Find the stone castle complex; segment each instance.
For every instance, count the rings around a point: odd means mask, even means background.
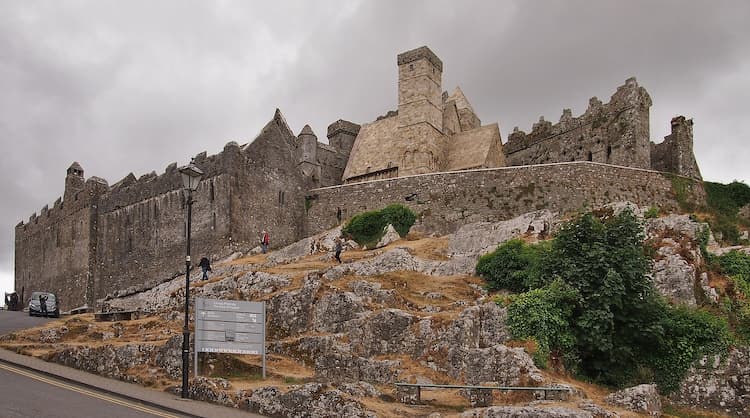
[[[619,87],[606,104],[593,97],[586,112],[575,118],[567,108],[556,125],[541,118],[528,134],[515,128],[503,144],[498,123],[483,125],[459,87],[450,94],[442,89],[443,62],[426,46],[398,55],[398,109],[361,126],[341,119],[327,127],[328,144],[321,143],[308,125],[295,136],[278,110],[254,140],[243,145],[230,141],[218,155],[198,154],[193,161],[205,174],[194,197],[192,237],[194,259],[207,254],[214,259],[257,246],[259,230],[269,230],[274,248],[325,230],[362,211],[399,203],[409,206],[419,215],[417,228],[427,232],[448,233],[469,222],[501,220],[539,209],[566,211],[623,200],[677,210],[674,179],[681,178],[691,198],[700,201],[705,198],[693,149],[692,121],[680,116],[672,119],[672,132],[660,144],[651,143],[649,128],[650,96],[632,77]],[[46,290],[60,295],[64,311],[84,305],[94,307],[97,300],[117,290],[148,287],[182,273],[185,243],[185,201],[176,162],[159,175],[154,172],[136,178],[132,173],[113,185],[98,177],[85,178],[83,168],[75,162],[67,171],[63,197],[15,227],[15,290],[26,299],[33,291]]]

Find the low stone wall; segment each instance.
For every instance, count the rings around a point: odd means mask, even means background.
[[[451,233],[464,224],[482,221],[494,222],[509,219],[531,211],[543,209],[559,212],[574,211],[587,207],[596,207],[618,201],[629,201],[642,206],[656,206],[668,210],[680,210],[671,179],[675,176],[653,171],[589,162],[563,163],[427,174],[316,189],[310,191],[306,201],[307,212],[305,230],[307,236],[326,230],[363,211],[378,209],[393,203],[400,203],[413,209],[419,216],[416,228],[425,232],[442,234]],[[702,183],[685,178],[686,189],[683,198],[699,205],[706,201]]]

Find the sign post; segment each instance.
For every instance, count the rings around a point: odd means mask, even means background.
[[[262,377],[265,378],[266,374],[265,321],[266,315],[265,302],[236,301],[196,298],[195,359],[195,375],[198,376],[198,352],[217,353],[249,354],[262,355]]]

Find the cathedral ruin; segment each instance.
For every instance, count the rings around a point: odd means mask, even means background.
[[[685,180],[690,194],[697,201],[704,199],[701,177],[693,152],[692,121],[680,115],[672,119],[672,132],[658,144],[651,141],[649,129],[651,98],[633,77],[617,88],[607,104],[593,97],[586,111],[575,118],[566,108],[557,124],[540,119],[527,134],[516,127],[503,144],[498,123],[484,125],[459,87],[449,93],[442,88],[443,62],[425,46],[398,55],[397,110],[362,125],[344,120],[333,122],[327,129],[328,144],[320,141],[308,125],[295,136],[278,110],[256,138],[245,145],[230,141],[218,155],[198,154],[193,161],[205,174],[193,199],[193,258],[206,254],[215,259],[256,247],[258,230],[268,229],[275,248],[334,226],[357,213],[397,202],[411,207],[419,216],[417,227],[427,232],[448,233],[469,222],[502,220],[541,208],[562,211],[623,200],[639,204],[678,208],[672,181],[677,177]],[[132,173],[110,186],[104,179],[84,176],[84,169],[76,162],[66,171],[64,196],[15,227],[15,290],[24,297],[41,290],[59,294],[64,311],[84,305],[92,307],[107,294],[140,290],[183,273],[185,200],[176,163],[169,164],[161,175],[154,172],[137,177]]]

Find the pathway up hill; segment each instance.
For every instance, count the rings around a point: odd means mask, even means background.
[[[200,281],[200,273],[193,274],[191,296],[267,302],[268,354],[267,379],[260,379],[260,358],[255,356],[211,355],[204,356],[201,377],[191,380],[191,397],[272,416],[415,416],[472,417],[532,414],[527,416],[639,416],[636,412],[604,402],[609,390],[574,380],[563,374],[537,369],[524,345],[511,340],[505,321],[508,314],[483,287],[483,280],[473,275],[477,257],[515,236],[533,242],[560,224],[555,214],[543,210],[496,224],[471,224],[448,237],[428,238],[413,236],[372,251],[346,247],[341,265],[334,260],[331,249],[338,230],[311,237],[269,254],[237,255],[217,263],[210,281]],[[94,322],[91,315],[74,316],[1,338],[1,347],[87,371],[164,390],[176,390],[180,383],[181,363],[180,353],[184,278],[179,277],[152,288],[115,292],[103,305],[110,310],[140,310],[140,319],[110,323]],[[565,401],[539,401],[529,394],[495,392],[492,408],[473,408],[462,390],[422,390],[422,405],[405,405],[396,400],[394,382],[519,386],[567,385],[574,394]]]

